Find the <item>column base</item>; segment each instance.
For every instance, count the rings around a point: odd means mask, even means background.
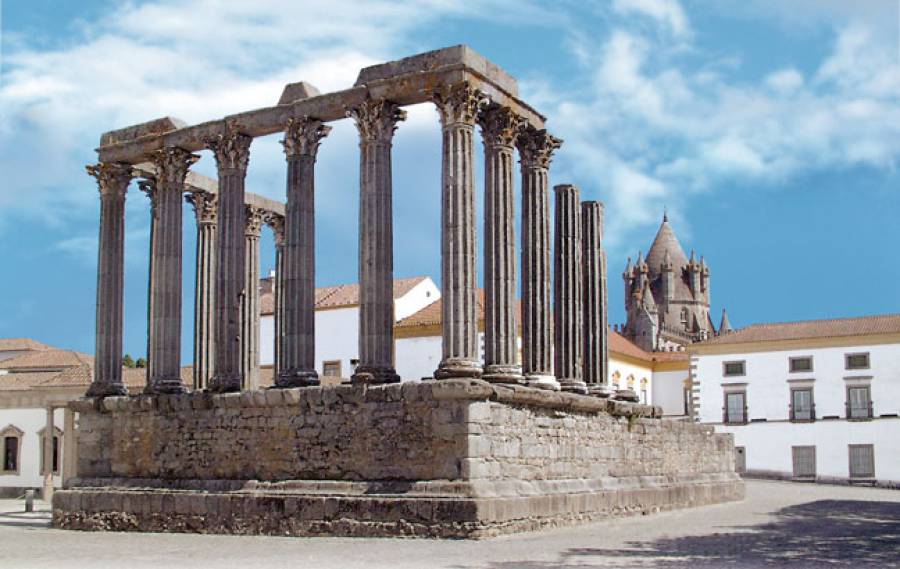
[[[620,389],[615,392],[614,399],[621,401],[634,402],[638,402],[640,398],[634,390],[628,389]]]
[[[484,367],[482,379],[492,383],[500,383],[513,384],[522,383],[524,379],[522,373],[522,367],[517,365],[495,364],[489,364]]]
[[[434,373],[434,378],[437,380],[453,378],[480,378],[483,372],[482,367],[477,361],[461,358],[446,358],[440,362],[438,369]]]
[[[392,367],[381,367],[360,365],[356,369],[354,373],[351,377],[351,383],[356,384],[382,384],[399,383],[401,378]]]
[[[240,392],[242,383],[240,375],[228,376],[222,376],[216,375],[211,379],[207,388],[207,391],[215,393]]]
[[[582,394],[587,394],[588,392],[587,385],[583,381],[575,379],[566,378],[559,380],[560,388],[563,392]]]
[[[142,393],[147,395],[170,394],[177,394],[186,393],[188,390],[180,378],[151,378]]]
[[[561,387],[558,381],[552,375],[536,374],[525,375],[525,382],[527,386],[546,390],[559,391]]]
[[[273,388],[289,388],[315,386],[321,385],[317,372],[314,370],[308,370],[294,369],[281,372],[276,378]]]
[[[615,392],[608,384],[592,384],[588,386],[588,393],[589,395],[601,398],[609,398],[613,396]]]
[[[123,384],[119,383],[104,383],[92,382],[88,390],[85,395],[87,397],[100,397],[123,396],[128,394],[127,390]]]

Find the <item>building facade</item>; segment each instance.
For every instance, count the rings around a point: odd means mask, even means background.
[[[861,482],[900,487],[900,363],[900,314],[870,317],[755,325],[690,346],[694,401],[698,420],[734,435],[738,465],[751,475],[810,481],[841,482]]]

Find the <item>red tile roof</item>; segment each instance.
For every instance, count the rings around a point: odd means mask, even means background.
[[[51,349],[49,346],[31,339],[25,338],[0,338],[0,351],[23,351],[46,350]]]
[[[900,314],[883,315],[778,323],[756,324],[719,336],[698,344],[696,346],[720,345],[767,341],[779,341],[830,338],[900,333]]]
[[[315,309],[328,309],[355,306],[359,305],[359,284],[344,284],[317,288],[315,292]],[[404,279],[395,279],[393,283],[394,298],[398,299],[405,295],[417,285],[424,281],[427,277],[421,276]],[[268,292],[262,294],[260,299],[261,315],[270,315],[274,313],[274,293]]]

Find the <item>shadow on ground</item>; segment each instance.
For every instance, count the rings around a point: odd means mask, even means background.
[[[631,541],[620,549],[582,548],[565,550],[557,562],[502,562],[483,565],[491,569],[560,569],[594,567],[651,567],[667,569],[709,569],[713,568],[744,569],[767,567],[813,568],[874,567],[900,567],[900,502],[822,500],[780,509],[774,514],[777,519],[769,523],[730,529],[739,531],[647,541]]]
[[[49,510],[39,510],[31,513],[27,513],[22,510],[6,511],[0,512],[0,528],[46,529],[51,527],[50,514]]]

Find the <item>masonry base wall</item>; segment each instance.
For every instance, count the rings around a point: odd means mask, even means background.
[[[742,499],[744,483],[734,474],[732,438],[697,424],[660,420],[661,409],[514,386],[494,386],[478,380],[446,380],[374,387],[319,387],[223,395],[197,394],[79,401],[79,475],[53,496],[53,520],[56,527],[85,530],[152,531],[284,535],[460,537],[477,538],[588,521],[614,516],[660,511]]]

